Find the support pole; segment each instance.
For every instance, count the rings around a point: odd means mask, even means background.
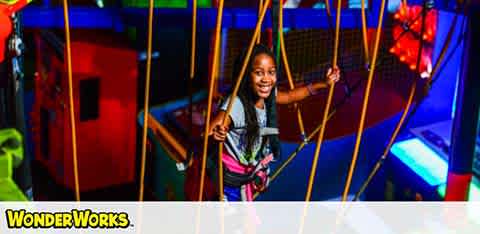
[[[468,193],[472,175],[472,171],[476,142],[476,138],[478,126],[480,99],[480,79],[477,78],[480,71],[480,67],[478,62],[480,58],[480,45],[478,42],[480,39],[480,0],[472,0],[470,5],[467,10],[467,20],[461,71],[459,79],[456,107],[451,139],[451,151],[449,159],[449,169],[447,178],[446,201],[468,201]]]
[[[277,68],[280,72],[281,70],[280,53],[278,29],[278,16],[280,8],[280,0],[272,0],[272,10],[271,8],[272,15],[271,13],[272,26],[271,31],[272,29],[272,49],[276,58]]]

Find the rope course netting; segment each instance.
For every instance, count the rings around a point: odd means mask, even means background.
[[[288,56],[289,62],[294,80],[297,84],[308,82],[314,79],[319,79],[323,78],[327,69],[330,65],[331,54],[333,47],[333,35],[326,29],[303,29],[299,30],[290,30],[285,33],[285,43]],[[388,82],[389,86],[393,88],[404,86],[403,83],[415,75],[408,67],[397,60],[399,59],[387,51],[394,40],[391,33],[391,29],[387,25],[382,36],[382,42],[383,46],[379,48],[379,58],[377,63],[376,74],[377,78]],[[339,58],[338,63],[344,73],[361,72],[365,71],[364,60],[364,52],[361,44],[362,38],[361,29],[340,29]],[[231,81],[232,65],[235,57],[245,45],[251,35],[250,30],[236,29],[230,29],[226,31],[225,49],[222,53],[223,61],[220,65],[219,73],[220,85],[222,87],[230,86]],[[287,81],[285,75],[285,71],[280,78],[280,84],[286,85]],[[262,43],[267,43],[267,34],[265,31],[262,35]],[[373,35],[375,31],[370,29],[369,34]],[[346,79],[355,79],[350,77],[346,77]]]
[[[326,71],[331,65],[334,35],[327,29],[294,29],[285,32],[285,44],[291,71],[296,86],[304,84],[315,80],[324,79]],[[342,69],[343,77],[338,86],[334,96],[334,105],[341,102],[348,96],[353,96],[344,102],[357,102],[349,99],[362,98],[364,90],[363,85],[366,80],[368,72],[365,67],[365,54],[363,50],[361,29],[341,29],[338,60],[338,66]],[[407,100],[409,92],[409,84],[416,74],[408,66],[402,63],[392,54],[388,50],[395,41],[392,35],[390,19],[386,19],[386,25],[382,32],[382,41],[379,49],[374,82],[374,87],[378,87],[383,91],[373,96],[380,99],[382,95],[394,95]],[[232,65],[235,57],[245,45],[251,35],[251,31],[242,29],[229,29],[224,32],[221,58],[223,62],[219,63],[219,89],[225,92],[231,84]],[[299,141],[297,125],[287,124],[281,124],[286,120],[293,120],[295,112],[293,105],[278,106],[280,114],[281,139],[289,141]],[[318,126],[318,116],[323,108],[327,91],[323,91],[318,97],[305,100],[299,103],[302,106],[313,104],[315,108],[315,113],[310,113],[306,108],[304,116],[305,126],[307,135]],[[326,133],[327,138],[337,137],[352,133],[351,129],[334,133],[332,129],[327,128]],[[288,82],[283,68],[279,80],[279,89],[288,89]],[[268,32],[263,32],[262,37],[262,43],[267,44]],[[371,28],[368,32],[371,41],[376,31]],[[376,121],[381,120],[375,117],[367,120],[367,124]],[[389,117],[401,109],[387,111]],[[356,113],[356,109],[352,109],[351,114]],[[376,93],[379,89],[375,88],[372,92]],[[339,108],[349,108],[347,105]],[[388,117],[384,115],[381,119]]]

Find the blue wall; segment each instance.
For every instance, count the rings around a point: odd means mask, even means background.
[[[421,105],[410,123],[409,127],[414,127],[426,125],[437,122],[452,119],[452,109],[454,105],[455,89],[458,78],[461,58],[463,47],[463,41],[456,47],[458,39],[462,32],[461,28],[463,19],[465,17],[458,16],[454,33],[444,59],[442,63],[443,69],[439,69],[439,73],[435,77],[439,79],[434,84],[427,97]],[[440,11],[438,19],[437,32],[433,55],[434,64],[438,58],[444,45],[448,32],[452,24],[454,16],[454,13],[450,12]],[[453,55],[448,59],[449,54]]]

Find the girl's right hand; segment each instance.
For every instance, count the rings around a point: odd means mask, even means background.
[[[340,77],[340,69],[337,67],[332,68],[334,69],[330,68],[328,69],[327,74],[327,84],[330,85],[331,85],[339,81]]]
[[[212,135],[215,140],[220,142],[224,142],[225,141],[228,130],[228,128],[227,126],[217,125],[213,128],[213,132]]]

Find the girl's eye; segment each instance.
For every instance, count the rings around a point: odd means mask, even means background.
[[[264,75],[263,74],[263,72],[259,71],[255,71],[255,75],[260,76]]]
[[[274,69],[273,71],[269,71],[269,74],[272,76],[276,75],[276,71]]]

